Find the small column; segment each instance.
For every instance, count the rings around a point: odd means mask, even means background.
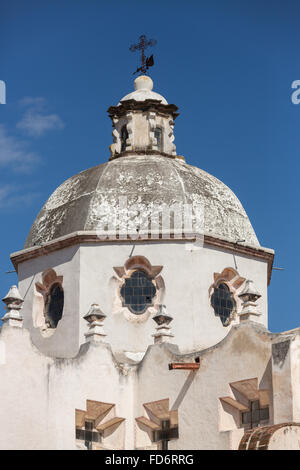
[[[256,321],[258,316],[262,315],[257,309],[257,304],[256,302],[261,296],[256,289],[252,280],[247,280],[243,291],[239,294],[239,298],[241,298],[242,302],[242,311],[239,313],[240,321],[251,320]]]
[[[22,328],[23,324],[23,318],[20,312],[24,301],[20,294],[18,289],[16,285],[13,285],[10,289],[8,293],[2,300],[6,305],[6,309],[7,313],[5,315],[2,319],[3,323],[8,325]]]
[[[155,321],[158,326],[156,328],[157,332],[153,335],[154,339],[154,343],[160,343],[171,342],[171,339],[175,336],[171,333],[171,329],[169,325],[173,319],[174,318],[167,314],[166,307],[166,306],[161,304],[160,303],[158,312],[153,318],[154,322]]]
[[[89,326],[89,330],[85,335],[87,341],[92,342],[103,342],[106,335],[103,326],[103,322],[106,316],[101,310],[99,304],[92,304],[90,308],[88,313],[83,318],[88,322]]]

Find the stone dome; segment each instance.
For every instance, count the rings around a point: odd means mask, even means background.
[[[96,231],[99,225],[99,220],[109,224],[112,211],[107,211],[107,207],[117,207],[121,196],[127,196],[128,205],[137,204],[143,213],[150,215],[154,204],[167,204],[169,207],[176,203],[183,204],[202,203],[205,210],[204,215],[204,234],[230,241],[244,240],[246,244],[256,247],[260,246],[253,228],[241,203],[232,191],[223,183],[213,176],[198,168],[187,164],[180,160],[153,154],[154,155],[135,155],[118,158],[86,170],[68,179],[55,190],[41,210],[33,224],[24,248],[42,244],[78,231]],[[128,211],[127,220],[133,217]]]

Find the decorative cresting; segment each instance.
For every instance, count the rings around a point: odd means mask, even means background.
[[[87,314],[83,318],[88,322],[89,328],[87,333],[85,333],[86,340],[90,342],[103,342],[106,335],[103,326],[103,322],[106,316],[101,310],[99,304],[94,303],[91,306]]]
[[[143,404],[144,410],[144,416],[136,418],[138,429],[147,433],[151,443],[158,443],[159,448],[162,450],[168,450],[168,441],[179,438],[178,429],[178,410],[169,410],[169,398]]]
[[[23,327],[23,318],[20,312],[22,308],[24,300],[21,296],[18,289],[16,285],[13,285],[10,289],[8,293],[2,300],[5,304],[7,313],[2,318],[3,323],[10,326]]]
[[[268,426],[266,426],[249,430],[245,433],[240,442],[238,450],[300,450],[300,423],[292,422],[287,422]]]
[[[266,424],[269,419],[270,394],[268,389],[259,389],[258,384],[258,378],[252,378],[229,383],[232,395],[219,398],[223,406],[223,411],[232,414],[236,424],[236,428],[243,428],[247,429],[259,426],[263,423]]]
[[[171,329],[169,325],[172,321],[173,317],[167,314],[166,306],[161,304],[162,305],[159,305],[158,313],[153,317],[153,319],[157,325],[156,329],[156,333],[152,335],[154,338],[154,343],[161,343],[170,342],[174,336],[171,332]]]
[[[261,296],[255,287],[252,280],[247,280],[244,288],[242,292],[237,296],[243,301],[242,307],[242,311],[239,313],[240,321],[247,320],[257,320],[255,319],[262,314],[257,310],[257,301]]]
[[[111,159],[126,155],[139,154],[158,154],[171,157],[176,157],[176,147],[173,142],[174,138],[173,130],[174,128],[174,121],[178,115],[176,106],[172,104],[168,104],[162,96],[152,91],[153,87],[153,82],[149,76],[140,76],[134,82],[134,87],[135,91],[122,99],[118,106],[112,106],[108,109],[108,113],[112,121],[113,127],[113,143],[110,147]],[[125,135],[127,136],[125,143],[121,137]],[[157,133],[155,129],[160,129],[162,133]],[[158,135],[162,135],[159,143]],[[127,133],[124,133],[124,125],[126,128]]]
[[[91,400],[86,400],[86,411],[78,409],[75,410],[76,432],[76,439],[78,444],[87,450],[110,449],[119,449],[123,448],[124,442],[124,429],[120,429],[120,425],[124,422],[125,418],[116,417],[115,404],[107,403]]]
[[[43,322],[40,317],[36,322],[36,326],[39,326],[43,329],[55,329],[62,317],[64,304],[64,293],[62,285],[63,283],[63,276],[57,276],[55,269],[50,268],[43,272],[42,277],[42,283],[36,281],[35,287],[35,291],[37,295],[34,304],[34,312],[35,316],[43,316]],[[42,302],[38,301],[42,299]]]
[[[220,273],[214,273],[214,281],[209,290],[210,303],[217,317],[218,315],[223,325],[224,326],[228,326],[235,317],[237,310],[237,299],[236,294],[246,279],[241,277],[237,271],[231,267],[227,267]]]
[[[150,262],[143,256],[133,256],[126,261],[123,267],[113,267],[118,277],[119,289],[119,300],[122,306],[126,308],[131,313],[138,316],[142,319],[149,309],[149,307],[158,310],[161,299],[162,299],[165,286],[162,276],[160,274],[163,268],[162,266],[152,266]]]

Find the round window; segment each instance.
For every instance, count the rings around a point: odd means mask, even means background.
[[[156,288],[153,283],[152,280],[144,271],[136,270],[131,275],[129,278],[126,278],[120,292],[124,306],[128,307],[131,312],[135,314],[141,314],[145,312],[149,306],[153,304],[153,299],[156,294]]]

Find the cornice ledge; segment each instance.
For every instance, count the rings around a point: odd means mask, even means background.
[[[178,238],[171,234],[169,238],[150,238],[150,233],[148,236],[142,235],[137,239],[135,234],[128,234],[127,238],[118,239],[118,234],[115,239],[105,239],[99,238],[97,231],[78,231],[44,243],[12,253],[10,256],[12,263],[17,271],[18,265],[23,262],[41,256],[46,255],[57,250],[78,244],[87,243],[137,243],[146,241],[150,243],[160,242],[191,242],[195,240],[195,237],[186,237]],[[204,235],[204,245],[216,247],[264,260],[268,263],[268,282],[270,282],[274,256],[274,251],[270,249],[262,247],[243,244],[243,245],[209,235]]]

